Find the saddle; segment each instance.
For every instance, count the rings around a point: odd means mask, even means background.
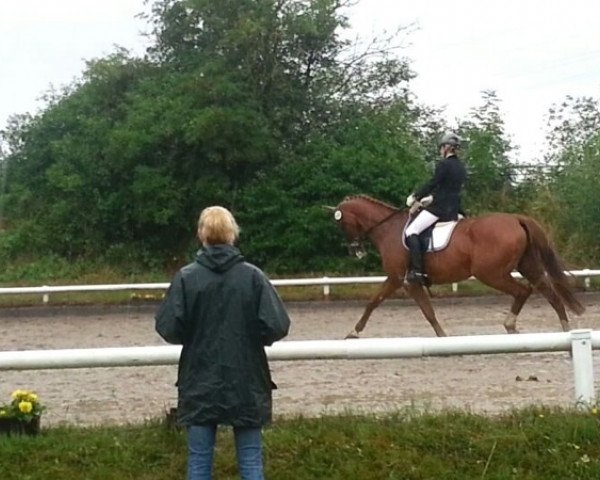
[[[421,248],[423,252],[436,252],[445,249],[449,243],[454,229],[459,221],[464,217],[459,215],[458,220],[443,222],[437,222],[433,225],[425,230],[418,236],[421,243]],[[406,236],[405,231],[410,222],[407,222],[402,233],[402,241],[405,248],[408,248],[405,241]]]

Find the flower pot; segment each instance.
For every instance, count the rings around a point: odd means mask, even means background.
[[[28,421],[13,418],[3,417],[0,418],[0,435],[30,435],[34,436],[40,433],[40,416],[35,416],[32,420]]]

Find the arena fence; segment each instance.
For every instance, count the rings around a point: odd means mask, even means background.
[[[574,330],[570,332],[508,335],[478,335],[445,337],[379,338],[338,340],[283,341],[266,348],[268,358],[273,361],[317,360],[328,359],[387,359],[435,356],[470,355],[536,352],[571,352],[574,374],[575,405],[586,408],[596,404],[592,351],[600,348],[600,331],[584,330]],[[167,365],[177,364],[181,350],[181,346],[148,346],[136,347],[45,350],[13,351],[0,351],[0,370],[24,370]]]
[[[27,287],[0,287],[0,295],[17,294],[42,294],[42,301],[47,304],[49,300],[49,294],[54,293],[91,292],[150,290],[166,290],[171,283],[141,283],[137,284],[107,284],[85,285],[49,286]],[[333,285],[354,284],[380,284],[387,278],[383,276],[351,277],[329,277],[325,276],[318,278],[274,279],[270,282],[276,287],[287,286],[323,286],[323,296],[328,299]],[[590,288],[590,278],[600,275],[600,270],[584,269],[582,270],[566,271],[565,273],[574,277],[584,278],[586,288]],[[454,283],[451,288],[454,292],[458,291],[458,284]],[[523,278],[519,273],[513,271],[514,278]]]

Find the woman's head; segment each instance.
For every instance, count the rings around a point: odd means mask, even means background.
[[[440,151],[440,155],[445,158],[451,155],[455,155],[462,145],[462,139],[457,135],[451,132],[443,135],[438,143],[438,147]]]
[[[238,238],[239,234],[239,228],[231,212],[225,208],[220,206],[212,206],[204,209],[201,213],[198,222],[198,237],[204,246],[208,245],[225,244],[233,245]]]

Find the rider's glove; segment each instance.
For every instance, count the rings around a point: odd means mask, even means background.
[[[433,201],[433,197],[432,195],[428,195],[428,196],[421,198],[420,203],[425,207],[429,206]]]
[[[406,202],[406,206],[409,207],[410,207],[415,203],[416,199],[414,195],[415,194],[411,194],[407,197]]]
[[[411,216],[414,215],[420,211],[423,206],[421,202],[417,200],[416,200],[409,209],[409,213]]]

